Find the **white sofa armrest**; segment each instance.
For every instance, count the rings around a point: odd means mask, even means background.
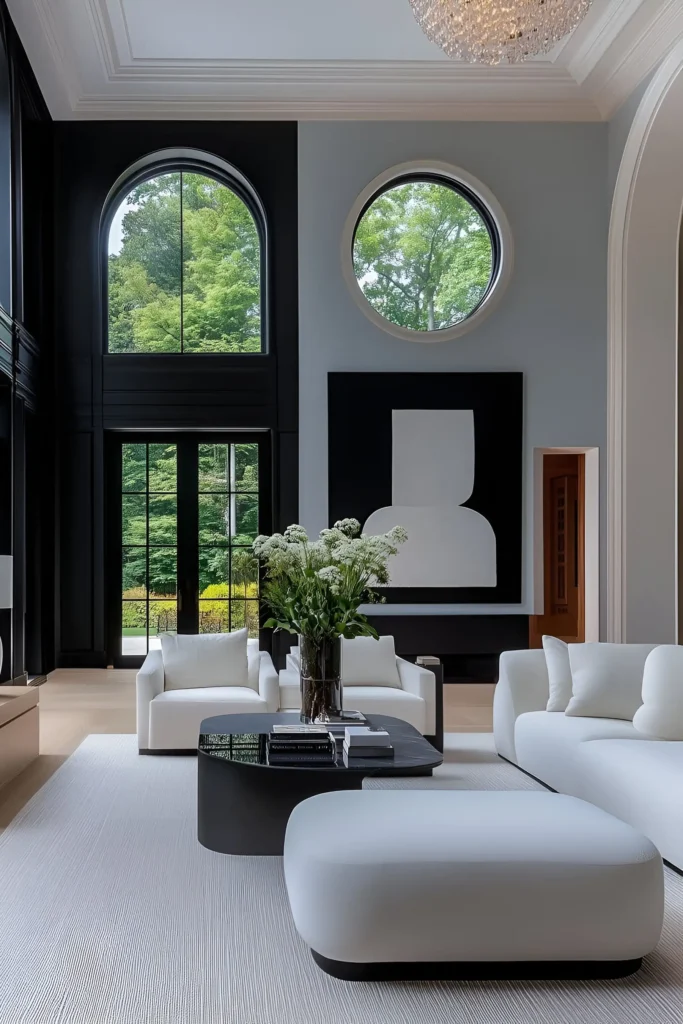
[[[281,711],[292,710],[300,710],[301,705],[300,682],[300,674],[299,669],[292,669],[288,668],[280,671],[279,676],[279,707]]]
[[[149,706],[152,700],[164,690],[164,670],[161,650],[150,650],[136,677],[136,699],[138,750],[149,750]]]
[[[436,681],[434,673],[427,669],[397,657],[396,661],[402,689],[423,699],[426,705],[426,717],[425,734],[431,736],[436,735]]]
[[[521,715],[528,712],[545,710],[549,697],[549,683],[544,650],[505,651],[500,657],[499,680],[494,691],[493,714],[493,727],[495,744],[498,754],[517,764],[514,736],[516,719]]]
[[[300,672],[300,646],[293,646],[290,650],[286,657],[286,670]]]
[[[279,681],[278,674],[274,666],[271,656],[268,652],[260,651],[259,678],[259,694],[267,703],[267,710],[270,712],[277,712],[279,708]]]

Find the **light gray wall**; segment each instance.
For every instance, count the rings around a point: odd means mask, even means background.
[[[532,612],[532,453],[535,446],[599,446],[603,463],[606,432],[606,348],[607,124],[579,124],[311,122],[299,125],[300,333],[300,519],[311,532],[327,525],[327,431],[326,376],[329,371],[523,371],[525,375],[525,513],[523,603],[515,606],[439,606],[440,612]],[[475,330],[450,343],[422,344],[399,340],[370,323],[351,298],[340,270],[341,234],[350,208],[360,191],[382,170],[405,161],[430,158],[449,162],[474,174],[492,190],[508,216],[515,243],[515,270],[505,297],[488,319]],[[392,611],[430,612],[435,606],[399,606]],[[351,408],[348,416],[363,416],[363,410]]]

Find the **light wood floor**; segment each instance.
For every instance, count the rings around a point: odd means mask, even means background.
[[[135,671],[121,670],[65,670],[51,672],[47,682],[40,687],[39,709],[40,719],[40,756],[23,772],[0,789],[0,830],[6,826],[24,805],[90,733],[135,733]]]
[[[135,670],[83,670],[63,669],[51,673],[47,682],[40,687],[40,757],[23,772],[0,789],[0,831],[6,826],[24,805],[90,733],[135,733]],[[491,727],[493,684],[488,684],[446,685],[444,696],[444,723],[446,731],[489,731]]]

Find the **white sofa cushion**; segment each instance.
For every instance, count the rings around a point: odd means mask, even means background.
[[[247,646],[248,632],[246,628],[229,634],[202,634],[194,635],[161,633],[161,644],[164,667],[164,687],[166,691],[185,689],[234,686],[238,687],[253,686],[248,667]],[[258,689],[258,672],[256,672],[254,689]]]
[[[394,637],[384,635],[377,640],[372,637],[359,637],[352,640],[342,640],[342,679],[344,686],[382,686],[400,688],[401,686],[396,660]]]
[[[553,636],[544,635],[542,641],[549,681],[549,697],[545,711],[552,712],[565,712],[572,695],[572,676],[567,643]]]
[[[649,737],[672,741],[683,741],[683,647],[676,645],[663,645],[654,649],[646,659],[643,678],[642,698],[643,704],[637,711],[633,719],[634,726],[637,731]]]
[[[568,716],[611,718],[631,721],[642,701],[641,695],[645,660],[655,645],[639,644],[584,643],[568,645],[572,676],[573,694],[566,710]]]
[[[154,698],[149,705],[149,750],[197,749],[200,724],[204,719],[218,715],[263,712],[268,712],[267,701],[250,687],[226,686],[220,687],[193,688],[165,691]]]
[[[378,714],[394,717],[407,722],[424,735],[427,730],[427,707],[425,699],[401,689],[390,688],[386,686],[345,686],[343,692],[343,707],[348,710],[356,710],[368,715]]]
[[[518,766],[559,792],[577,796],[582,793],[582,785],[577,776],[576,758],[578,749],[586,740],[616,738],[634,739],[638,737],[632,722],[600,718],[581,718],[539,711],[524,713],[518,717],[515,724],[514,743]]]
[[[578,794],[629,824],[651,840],[664,858],[683,870],[683,743],[644,739],[595,740],[581,744],[577,757],[577,767],[581,783]]]

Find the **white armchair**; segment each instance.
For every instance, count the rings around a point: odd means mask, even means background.
[[[357,669],[347,682],[344,678],[345,652],[349,652],[350,645],[357,645],[365,640],[342,640],[342,672],[343,700],[345,709],[360,711],[365,714],[382,714],[398,718],[407,722],[439,746],[443,738],[438,727],[441,717],[437,712],[437,689],[435,676],[432,672],[396,656],[392,637],[384,637],[370,643],[391,646],[391,657],[395,663],[394,681],[389,685],[384,681],[373,680],[371,671],[366,682],[360,681]],[[293,647],[287,657],[286,668],[280,672],[279,680],[280,710],[300,710],[300,651],[298,647]]]
[[[151,650],[137,675],[136,683],[138,748],[140,753],[196,752],[201,722],[206,718],[218,715],[277,711],[279,703],[278,676],[269,653],[258,650],[258,640],[248,640],[249,669],[249,686],[216,686],[164,690],[164,667],[161,650]]]

